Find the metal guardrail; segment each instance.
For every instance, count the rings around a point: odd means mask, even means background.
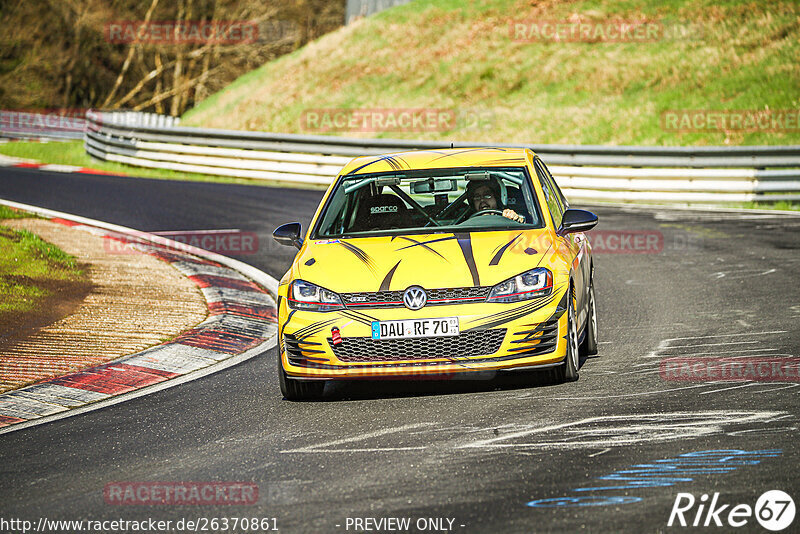
[[[573,145],[527,145],[471,143],[458,142],[453,147],[495,146],[532,148],[548,165],[567,196],[577,200],[651,201],[712,203],[721,202],[800,200],[800,146],[698,147],[620,147]],[[417,149],[449,148],[451,143],[387,139],[366,139],[210,129],[183,127],[158,116],[128,112],[88,112],[84,147],[92,157],[139,166],[187,172],[308,184],[328,185],[351,157]]]

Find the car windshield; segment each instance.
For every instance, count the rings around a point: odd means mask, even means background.
[[[447,169],[356,175],[346,177],[340,181],[325,207],[314,232],[314,238],[347,237],[417,233],[432,233],[442,231],[520,229],[543,228],[542,218],[525,168],[492,168]]]

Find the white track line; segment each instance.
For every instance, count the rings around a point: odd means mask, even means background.
[[[707,382],[690,386],[662,390],[613,395],[596,396],[586,397],[554,397],[550,400],[598,400],[616,398],[622,398],[651,395],[672,392],[695,388],[708,386]]]
[[[749,382],[747,383],[738,385],[725,388],[708,391],[701,392],[698,394],[702,395],[711,394],[731,390],[743,388],[752,386],[760,384],[757,382]]]
[[[392,450],[415,450],[424,449],[424,446],[408,447],[376,448],[344,449],[339,449],[331,448],[337,446],[387,435],[428,426],[435,424],[430,422],[424,422],[422,423],[414,423],[397,427],[386,428],[379,430],[358,435],[300,448],[280,451],[282,453],[308,453],[331,452],[366,452]]]
[[[780,330],[778,331],[747,332],[712,335],[695,336],[683,337],[671,338],[664,341],[690,340],[688,339],[706,339],[722,337],[747,336],[769,334],[784,333],[788,332],[784,330]]]

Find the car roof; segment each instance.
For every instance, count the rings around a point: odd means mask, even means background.
[[[347,164],[341,171],[341,175],[352,175],[372,173],[423,169],[456,168],[476,166],[481,167],[495,166],[500,167],[521,166],[526,164],[526,153],[528,149],[522,148],[494,147],[436,149],[401,152],[388,154],[358,157]]]

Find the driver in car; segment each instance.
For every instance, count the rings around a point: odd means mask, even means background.
[[[491,179],[482,181],[470,181],[467,185],[467,197],[471,206],[476,213],[487,210],[501,210],[499,187],[495,181]],[[525,217],[508,208],[502,208],[502,216],[519,223],[525,223]]]

